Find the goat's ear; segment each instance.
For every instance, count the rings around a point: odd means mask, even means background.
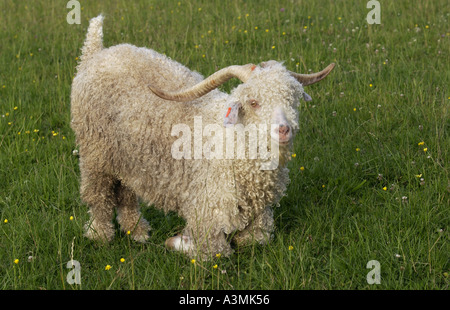
[[[308,101],[312,101],[312,99],[310,95],[305,92],[303,92],[303,99],[308,102]]]
[[[224,126],[227,127],[231,126],[236,124],[238,120],[239,109],[241,108],[241,103],[239,102],[235,102],[229,107],[225,113],[224,118]]]

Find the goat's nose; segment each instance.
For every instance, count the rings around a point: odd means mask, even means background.
[[[283,125],[279,125],[279,134],[283,135],[287,135],[290,131],[290,126]]]

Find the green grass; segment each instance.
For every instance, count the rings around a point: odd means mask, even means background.
[[[381,1],[381,25],[367,25],[366,1],[123,1],[82,1],[81,25],[68,25],[66,1],[25,1],[2,0],[0,6],[2,13],[0,47],[0,289],[416,289],[449,289],[449,166],[450,46],[449,9],[446,0],[424,1],[412,5],[407,1]],[[70,125],[70,87],[89,19],[103,12],[106,17],[104,24],[105,46],[127,43],[152,48],[205,75],[232,64],[258,63],[269,59],[282,60],[288,69],[300,72],[317,71],[333,61],[338,65],[326,80],[307,89],[313,100],[300,106],[300,132],[295,141],[295,157],[291,162],[291,182],[288,193],[275,211],[277,229],[272,244],[237,249],[233,256],[194,264],[185,256],[164,250],[164,240],[182,228],[184,222],[174,214],[165,215],[149,206],[142,209],[152,228],[150,243],[143,245],[131,242],[127,236],[119,233],[110,245],[102,245],[83,238],[83,225],[88,220],[87,207],[80,202],[78,158],[71,153],[76,147]],[[81,285],[66,283],[67,262],[73,258],[81,263]],[[369,260],[379,260],[381,268],[381,285],[369,285],[366,280]],[[227,92],[239,82],[231,81],[222,87]]]

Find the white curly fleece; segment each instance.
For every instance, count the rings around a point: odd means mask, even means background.
[[[298,130],[298,105],[304,89],[280,62],[270,61],[257,66],[246,83],[240,84],[229,94],[215,90],[191,102],[176,102],[164,100],[153,94],[146,85],[150,83],[165,90],[180,90],[194,85],[203,80],[201,75],[170,59],[150,49],[123,44],[104,49],[101,40],[102,35],[101,26],[102,16],[91,22],[77,74],[73,81],[71,99],[72,128],[75,132],[79,146],[82,199],[90,206],[91,220],[86,227],[88,237],[110,240],[115,235],[111,222],[114,210],[118,211],[119,223],[124,231],[131,230],[136,240],[144,241],[147,237],[148,224],[140,215],[136,196],[164,211],[175,211],[186,220],[187,225],[181,234],[194,240],[195,250],[188,251],[190,255],[208,257],[217,253],[228,256],[232,251],[229,243],[231,235],[238,244],[253,241],[264,243],[269,240],[274,227],[272,209],[284,195],[289,181],[288,170],[285,165],[289,157],[289,145],[280,147],[280,166],[275,170],[260,170],[261,160],[239,159],[173,159],[170,148],[178,137],[170,135],[174,124],[185,124],[194,129],[194,117],[201,116],[203,125],[218,124],[222,127],[224,114],[230,105],[240,101],[239,121],[245,126],[249,124],[271,124],[270,116],[275,107],[281,107],[295,134]],[[255,110],[246,103],[253,98],[261,107]],[[203,144],[208,141],[209,137],[203,137]]]

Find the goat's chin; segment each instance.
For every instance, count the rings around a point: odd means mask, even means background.
[[[281,146],[289,146],[291,144],[291,140],[287,140],[289,141],[280,141],[277,143]]]
[[[292,139],[291,139],[284,141],[283,141],[272,139],[272,140],[277,146],[278,144],[280,148],[287,147],[293,146],[292,145]]]

